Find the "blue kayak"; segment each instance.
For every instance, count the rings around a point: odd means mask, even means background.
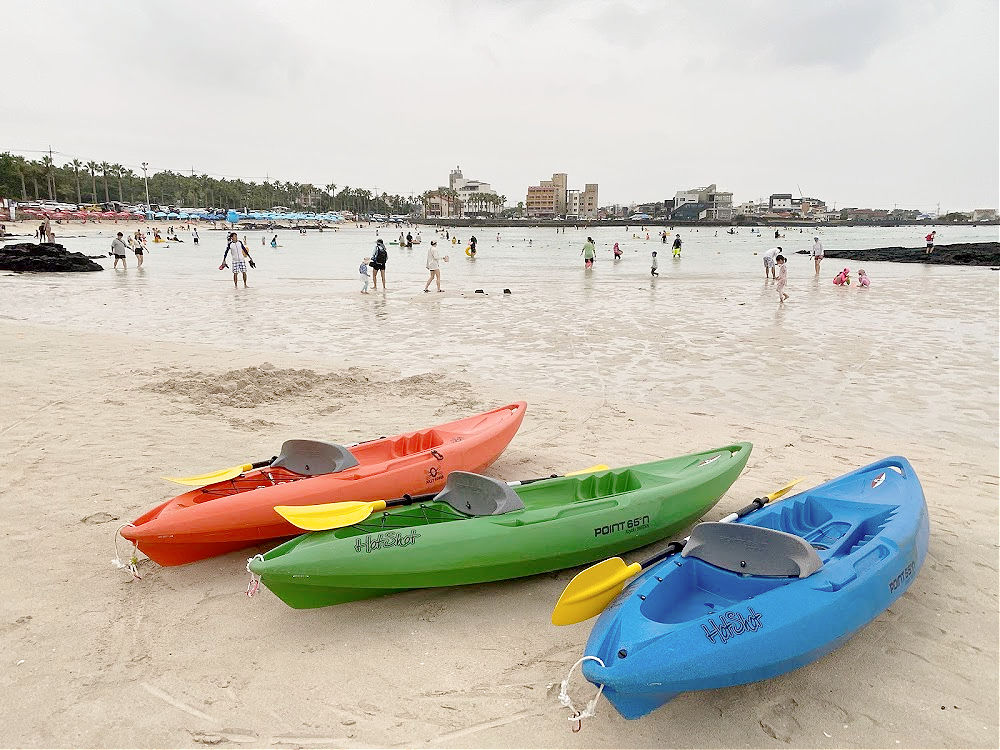
[[[808,664],[837,648],[899,598],[915,579],[926,555],[930,529],[923,488],[906,458],[890,457],[787,499],[767,505],[731,523],[703,523],[696,526],[683,550],[644,571],[602,614],[590,635],[585,653],[601,660],[586,659],[582,672],[626,718],[640,718],[683,692],[728,687],[771,678]]]

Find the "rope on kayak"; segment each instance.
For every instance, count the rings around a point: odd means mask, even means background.
[[[252,557],[248,558],[246,569],[250,576],[250,580],[246,592],[247,597],[251,598],[256,594],[259,589],[261,581],[261,576],[255,573],[251,570],[250,565],[253,561],[258,559],[262,561],[264,560],[263,554],[257,554]]]
[[[142,576],[138,573],[137,566],[139,561],[137,555],[137,543],[133,541],[133,549],[131,554],[127,563],[123,561],[122,557],[119,550],[118,541],[122,529],[135,525],[130,523],[120,526],[116,531],[114,537],[115,558],[111,561],[112,565],[119,569],[126,570],[132,575],[133,580],[141,580]]]
[[[568,694],[568,686],[574,670],[588,660],[596,661],[601,667],[605,667],[603,660],[595,656],[585,655],[571,666],[565,679],[561,681],[560,690],[558,697],[561,705],[568,708],[572,713],[568,719],[576,725],[571,729],[575,733],[581,731],[583,719],[594,717],[596,708],[604,688],[603,682],[599,687],[593,699],[587,703],[586,707],[582,712],[576,710],[572,701]]]

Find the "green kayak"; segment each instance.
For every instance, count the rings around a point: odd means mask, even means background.
[[[348,527],[304,534],[250,560],[249,569],[264,585],[293,608],[316,608],[419,588],[442,587],[510,579],[577,566],[619,554],[671,536],[709,511],[731,486],[747,463],[753,445],[741,443],[709,451],[584,475],[547,479],[520,487],[466,472],[451,472],[445,488],[434,500],[373,514],[364,521]]]

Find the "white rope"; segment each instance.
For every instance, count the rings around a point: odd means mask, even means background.
[[[253,561],[258,559],[262,561],[264,560],[263,554],[257,554],[247,559],[246,571],[250,574],[250,580],[246,592],[247,597],[251,598],[256,594],[259,589],[261,580],[261,576],[255,573],[251,570],[250,565]]]
[[[115,531],[114,538],[115,558],[111,561],[112,565],[119,569],[128,571],[132,576],[134,580],[141,580],[142,576],[138,573],[137,566],[139,561],[137,555],[137,543],[133,542],[133,549],[131,554],[127,563],[122,559],[119,549],[118,540],[121,530],[130,526],[135,526],[130,523],[121,526]]]
[[[604,688],[603,682],[599,687],[593,699],[587,703],[586,708],[582,711],[577,711],[568,693],[568,686],[574,670],[588,660],[592,660],[605,667],[603,660],[595,656],[585,655],[570,667],[566,677],[560,684],[559,700],[561,705],[567,708],[572,712],[568,720],[577,724],[572,731],[577,732],[581,731],[583,719],[594,717],[596,708]]]

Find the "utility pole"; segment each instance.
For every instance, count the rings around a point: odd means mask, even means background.
[[[141,167],[144,173],[144,180],[146,200],[146,211],[152,210],[150,208],[150,203],[148,183],[148,162],[142,162]]]

